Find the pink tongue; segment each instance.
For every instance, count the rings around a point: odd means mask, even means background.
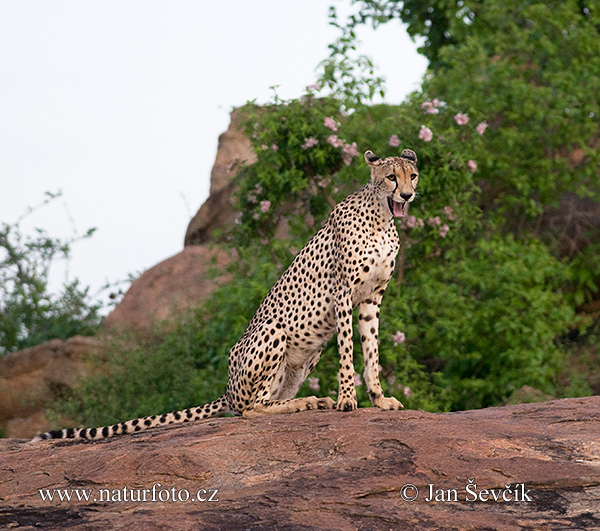
[[[395,217],[404,217],[403,206],[405,204],[398,203],[400,202],[393,201],[393,213]]]

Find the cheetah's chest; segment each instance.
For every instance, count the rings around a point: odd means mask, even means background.
[[[353,295],[353,301],[354,305],[371,296],[374,291],[387,283],[392,275],[399,246],[399,242],[396,230],[377,233],[371,240],[362,266],[364,275],[361,283]]]

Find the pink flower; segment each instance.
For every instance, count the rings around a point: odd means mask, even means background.
[[[397,147],[399,146],[401,142],[399,138],[396,134],[392,134],[389,139],[388,144],[393,147]]]
[[[335,132],[337,132],[337,125],[335,121],[332,117],[326,117],[324,120],[324,125],[328,128]]]
[[[340,148],[344,146],[344,142],[336,135],[330,135],[327,139],[326,141],[335,148]]]
[[[474,160],[470,159],[467,163],[468,168],[474,173],[477,169],[478,168],[477,164]]]
[[[440,226],[441,224],[441,218],[438,216],[434,216],[436,217],[431,217],[427,220],[427,224],[433,227],[434,226]]]
[[[305,150],[318,144],[318,140],[313,137],[308,137],[310,138],[306,138],[304,143],[302,146],[303,150],[304,148]]]
[[[378,364],[378,373],[381,373],[383,370],[383,366],[382,368],[381,364]]]
[[[483,134],[489,125],[487,122],[487,121],[484,120],[476,126],[476,131],[477,131],[479,135],[483,135]]]
[[[429,114],[433,114],[438,112],[434,104],[430,101],[427,101],[423,103],[422,102],[421,106],[424,111]]]
[[[263,150],[267,150],[270,148],[267,145],[263,144],[261,146],[262,151]]]
[[[432,130],[423,125],[420,130],[418,137],[425,142],[428,142],[432,140],[433,136]]]
[[[305,88],[310,91],[319,91],[321,87],[320,84],[316,83],[314,84],[309,85]]]
[[[353,144],[344,144],[342,148],[343,152],[348,154],[352,156],[352,157],[360,155],[359,154],[356,142],[351,143]]]
[[[262,213],[266,213],[270,208],[271,206],[271,202],[268,200],[264,200],[260,202],[260,209]]]
[[[404,386],[403,390],[403,394],[404,394],[406,398],[410,398],[412,394],[410,387],[406,386]]]
[[[309,213],[307,213],[305,217],[305,221],[306,225],[312,228],[314,225],[314,220],[313,216]]]
[[[421,230],[424,226],[424,222],[422,218],[417,218],[417,217],[413,215],[408,215],[410,216],[405,217],[403,221],[406,227],[410,229],[415,228],[421,228]]]
[[[357,373],[354,377],[354,382],[355,386],[359,386],[362,385],[362,380],[361,375]]]
[[[308,380],[308,387],[313,391],[317,392],[320,390],[320,386],[319,379],[318,377],[309,377]]]
[[[443,214],[447,216],[450,221],[454,221],[455,217],[454,219],[453,209],[449,206],[445,206],[443,209]]]
[[[271,147],[271,149],[275,152],[277,152],[279,148],[276,144],[273,144]]]
[[[264,246],[267,246],[269,244],[269,240],[265,238],[261,240],[261,244]]]
[[[342,147],[343,154],[342,155],[342,159],[345,164],[349,166],[351,163],[353,158],[359,154],[357,147],[356,142],[351,143],[353,144],[344,144]]]
[[[406,217],[405,216],[404,223],[407,228],[412,228],[416,227],[417,223],[417,219],[415,215],[410,215]]]
[[[394,346],[396,346],[400,344],[405,342],[406,338],[405,334],[401,331],[397,331],[392,337],[393,343],[394,341]]]
[[[454,117],[455,120],[458,125],[464,125],[468,123],[469,122],[469,118],[466,114],[462,113],[457,113]]]
[[[446,224],[445,224],[440,227],[439,232],[441,237],[444,238],[446,237],[449,231],[449,226]]]

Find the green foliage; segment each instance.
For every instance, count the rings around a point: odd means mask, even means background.
[[[565,302],[559,291],[568,276],[568,269],[549,254],[542,244],[534,240],[518,242],[511,237],[494,236],[490,239],[478,239],[468,248],[457,248],[447,252],[443,260],[428,260],[407,273],[400,297],[388,297],[382,309],[384,326],[405,330],[407,337],[407,353],[438,375],[435,392],[438,403],[450,409],[478,408],[497,404],[525,384],[554,395],[559,394],[558,376],[563,367],[557,339],[572,325],[573,311]]]
[[[78,238],[67,240],[52,237],[43,229],[36,229],[33,235],[24,235],[20,225],[25,216],[13,224],[2,223],[0,227],[0,356],[12,351],[32,346],[53,338],[65,339],[77,334],[90,335],[97,330],[100,320],[99,312],[100,305],[91,301],[87,288],[82,288],[78,280],[66,282],[58,294],[50,293],[48,286],[48,279],[51,266],[58,259],[68,259],[70,252],[70,247]],[[42,206],[56,198],[57,194],[48,194]],[[83,238],[89,237],[94,233],[92,228]],[[29,209],[27,215],[34,209]]]
[[[331,95],[339,101],[342,107],[348,109],[359,108],[363,105],[372,101],[375,95],[384,96],[384,79],[375,74],[375,68],[371,59],[358,51],[358,43],[355,31],[355,24],[339,24],[336,8],[332,6],[329,13],[330,24],[339,29],[341,33],[340,37],[328,46],[330,54],[319,66],[320,73],[319,80],[320,84],[329,90]]]
[[[343,37],[351,36],[353,40],[352,44],[356,47],[356,29],[362,24],[370,24],[375,28],[397,18],[406,24],[406,30],[411,37],[418,38],[422,45],[418,51],[429,59],[431,69],[436,72],[448,64],[444,55],[461,46],[470,37],[477,33],[484,37],[493,36],[496,25],[516,23],[522,28],[527,26],[527,7],[532,6],[543,6],[550,12],[558,12],[568,10],[571,20],[564,24],[559,15],[551,23],[563,24],[561,28],[568,28],[571,22],[578,23],[582,18],[589,21],[598,16],[598,9],[592,0],[555,0],[551,1],[527,0],[517,2],[500,0],[352,0],[352,4],[358,7],[343,24],[339,22],[336,12],[333,8],[330,17],[332,25],[340,28]],[[343,60],[343,54],[331,47],[332,53],[328,61]],[[506,45],[514,49],[511,40],[506,38]],[[497,33],[498,38],[503,34]]]
[[[454,117],[459,111],[445,104],[434,114],[428,114],[422,109],[423,99],[417,95],[402,106],[381,105],[361,108],[350,114],[343,113],[339,101],[332,98],[317,98],[311,90],[302,99],[287,101],[276,100],[277,105],[260,108],[250,105],[244,109],[251,138],[258,159],[256,163],[242,168],[239,175],[239,197],[241,216],[235,233],[237,246],[247,246],[250,242],[271,241],[282,218],[286,218],[290,226],[293,245],[303,245],[316,227],[322,224],[337,201],[366,183],[370,175],[361,154],[369,148],[382,156],[397,155],[406,147],[417,151],[421,173],[419,193],[428,199],[414,204],[415,214],[428,221],[454,209],[452,224],[467,234],[478,228],[479,210],[471,199],[478,190],[469,161],[480,156],[483,144],[474,119],[468,125],[458,125]],[[427,252],[432,252],[432,236],[440,240],[439,222],[422,230],[421,242],[427,240]],[[423,127],[432,126],[436,132],[431,140],[421,140]],[[487,114],[481,113],[478,121],[484,121]]]
[[[518,8],[513,3],[493,2],[475,10],[475,21],[469,35],[461,46],[444,49],[441,53],[446,65],[424,85],[426,91],[463,108],[469,113],[487,111],[491,128],[483,138],[487,156],[478,162],[489,187],[488,201],[492,198],[501,215],[537,217],[546,205],[556,205],[566,191],[599,199],[598,170],[600,159],[596,145],[600,110],[600,39],[596,27],[600,19],[578,15],[578,2],[530,2]],[[577,149],[583,150],[576,163],[570,156]]]
[[[194,325],[182,328],[183,332],[176,342],[173,336],[168,336],[158,345],[149,343],[145,344],[130,340],[116,340],[109,346],[107,354],[101,357],[97,356],[91,359],[91,372],[82,378],[76,392],[61,395],[49,408],[54,417],[72,419],[76,424],[101,426],[113,424],[126,419],[179,409],[189,404],[190,399],[206,400],[207,394],[195,392],[194,384],[195,378],[202,376],[213,379],[212,393],[219,393],[218,380],[209,368],[203,371],[197,367],[189,347],[195,329]]]

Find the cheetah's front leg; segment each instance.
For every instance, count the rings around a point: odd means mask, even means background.
[[[352,307],[350,291],[344,290],[337,294],[335,302],[335,312],[337,328],[337,340],[340,359],[340,366],[338,376],[338,392],[337,409],[343,411],[351,411],[357,409],[357,400],[354,380],[355,374],[353,362],[352,313]]]
[[[384,397],[379,378],[378,327],[379,329],[379,311],[382,297],[381,290],[370,299],[368,299],[359,304],[359,330],[364,358],[365,369],[364,374],[365,381],[372,404],[375,406],[385,410],[396,410],[404,407],[400,401],[393,397]]]

